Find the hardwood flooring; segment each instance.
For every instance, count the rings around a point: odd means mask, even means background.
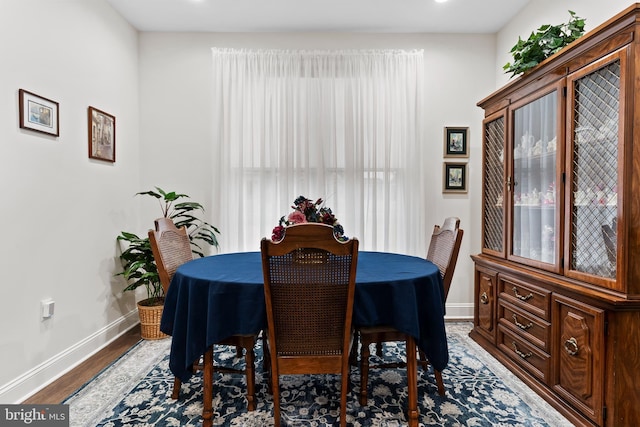
[[[114,361],[128,350],[140,340],[140,326],[138,325],[128,331],[101,350],[55,381],[34,394],[21,403],[28,404],[57,404],[62,402],[66,398]]]

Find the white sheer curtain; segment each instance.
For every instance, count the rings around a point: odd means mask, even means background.
[[[422,172],[423,58],[423,51],[381,50],[317,51],[217,49],[213,48],[213,118],[214,150],[213,167],[214,209],[212,222],[221,228],[221,252],[259,250],[259,239],[270,236],[280,217],[289,214],[294,200],[301,195],[314,200],[322,197],[344,227],[346,235],[360,239],[361,250],[382,250],[425,256],[426,246],[423,219],[425,179]]]

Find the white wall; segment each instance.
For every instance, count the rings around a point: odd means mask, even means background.
[[[448,216],[458,215],[466,232],[449,300],[448,315],[455,317],[470,317],[472,313],[473,268],[469,255],[479,251],[480,216],[474,207],[479,203],[481,160],[481,128],[482,112],[474,104],[494,88],[493,51],[495,40],[493,35],[370,34],[334,33],[266,33],[262,34],[214,33],[199,34],[142,33],[140,37],[141,149],[145,154],[142,161],[144,187],[172,185],[174,190],[186,192],[209,206],[216,202],[211,200],[211,126],[209,118],[212,114],[210,77],[211,47],[305,49],[370,49],[381,48],[424,49],[426,85],[425,143],[429,146],[430,155],[423,160],[423,167],[429,170],[430,188],[428,194],[416,195],[430,201],[424,220],[428,229]],[[442,195],[443,129],[446,125],[470,127],[469,193],[462,195]],[[234,207],[229,207],[229,215],[233,214]],[[233,230],[220,230],[227,234]]]
[[[15,403],[56,375],[83,359],[114,336],[137,322],[134,294],[121,296],[122,283],[114,279],[116,247],[115,238],[121,229],[139,229],[139,205],[132,196],[139,188],[139,177],[137,33],[102,0],[1,0],[0,5],[0,165],[2,244],[0,248],[0,269],[2,273],[2,296],[0,300],[0,356],[0,403]],[[54,137],[19,128],[18,92],[21,88],[60,103],[60,137]],[[93,106],[116,116],[116,164],[88,159],[87,106]],[[55,302],[55,315],[44,322],[40,317],[40,300],[51,297]]]

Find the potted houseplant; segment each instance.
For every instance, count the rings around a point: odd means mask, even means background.
[[[142,337],[146,339],[153,339],[167,337],[158,330],[164,302],[164,296],[149,239],[146,234],[141,237],[131,232],[122,231],[117,237],[118,242],[125,243],[125,247],[119,256],[124,269],[115,276],[123,276],[127,282],[126,291],[134,291],[141,286],[145,287],[147,297],[137,303],[142,327]],[[216,235],[220,233],[217,228],[197,217],[198,211],[204,212],[203,206],[199,203],[181,199],[188,199],[189,195],[166,191],[156,186],[155,191],[151,190],[137,193],[136,195],[146,195],[157,199],[160,205],[162,216],[171,219],[178,228],[185,226],[192,245],[192,251],[196,256],[204,257],[204,246],[219,247]]]
[[[518,42],[512,48],[510,52],[513,57],[513,62],[506,63],[503,67],[505,73],[511,73],[511,77],[527,72],[546,59],[580,37],[584,34],[585,19],[578,17],[575,12],[569,10],[570,18],[567,23],[556,25],[542,25],[525,40],[519,37]]]

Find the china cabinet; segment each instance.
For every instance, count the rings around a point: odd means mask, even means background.
[[[472,337],[577,426],[640,426],[640,135],[640,3],[636,3],[478,103],[485,113],[483,124],[483,161],[482,252],[472,256],[475,267],[475,311]]]

